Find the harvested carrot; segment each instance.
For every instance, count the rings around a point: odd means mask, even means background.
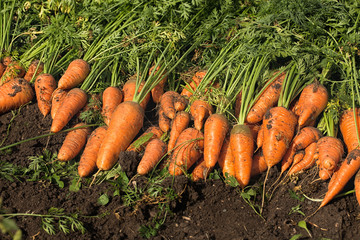
[[[150,141],[154,139],[159,138],[163,135],[163,131],[158,127],[156,126],[152,126],[150,127],[132,143],[130,145],[126,150],[127,151],[133,151],[140,152],[144,150],[144,149]],[[146,140],[145,141],[142,139],[146,138]],[[140,140],[140,143],[137,141]]]
[[[88,139],[82,155],[80,159],[78,169],[78,173],[80,177],[86,177],[88,176],[95,171],[96,167],[96,161],[99,149],[102,141],[105,136],[107,130],[107,126],[100,126],[93,131]]]
[[[177,140],[175,148],[171,156],[170,160],[169,169],[169,173],[176,176],[180,175],[187,171],[201,156],[204,145],[203,134],[198,130],[194,128],[187,128],[182,132]]]
[[[133,75],[135,76],[130,77],[128,81],[126,81],[122,89],[124,97],[123,101],[132,101],[135,94],[136,88],[136,75]],[[149,101],[151,96],[149,92],[144,99],[140,104],[143,109],[145,110],[147,105]],[[138,89],[138,92],[140,92],[145,83],[143,82],[142,81]]]
[[[212,168],[209,169],[206,165],[206,164],[203,158],[201,158],[201,159],[197,161],[196,165],[193,170],[191,176],[193,181],[197,182],[195,181],[205,180],[208,176],[209,174],[212,170]]]
[[[72,88],[67,94],[62,102],[62,103],[55,115],[54,119],[53,119],[50,131],[55,133],[60,131],[70,120],[73,116],[74,116],[86,105],[87,101],[87,95],[85,91],[79,88]]]
[[[180,112],[178,112],[172,122],[168,145],[168,150],[171,151],[175,146],[177,140],[182,131],[189,127],[188,126],[190,122],[190,115],[188,112],[182,111]]]
[[[38,107],[40,111],[44,117],[48,114],[50,113],[51,107],[51,98],[53,93],[56,88],[56,81],[52,75],[50,74],[41,74],[36,78],[35,83],[35,90],[37,99]]]
[[[123,95],[122,91],[119,88],[111,86],[104,90],[102,97],[102,104],[103,102],[102,109],[102,116],[104,117],[104,121],[106,125],[109,125],[110,120],[113,112],[116,107],[121,103],[123,99]]]
[[[235,173],[234,160],[231,150],[229,137],[226,137],[222,146],[220,154],[218,159],[218,163],[222,171],[224,177],[228,176],[228,177],[232,176],[235,177]]]
[[[163,109],[161,108],[160,107],[158,114],[159,114],[159,118],[158,122],[160,129],[164,132],[168,132],[170,130],[171,124],[171,119],[167,117],[164,113]]]
[[[257,139],[257,137],[260,131],[262,125],[256,124],[249,124],[245,123],[245,125],[248,125],[250,129],[254,139]]]
[[[266,171],[267,169],[267,165],[261,148],[253,157],[253,159],[251,171],[251,176],[255,176],[261,174],[261,173]]]
[[[5,67],[9,66],[12,62],[13,60],[11,56],[5,56],[2,61],[2,62],[5,66]]]
[[[360,204],[360,171],[358,171],[355,177],[354,183],[354,187],[356,198],[358,202],[359,206]]]
[[[314,157],[313,157],[316,150],[316,145],[318,145],[314,142],[315,143],[311,143],[308,147],[305,148],[305,154],[302,160],[296,164],[291,167],[288,174],[291,175],[292,175],[301,171],[303,171],[310,168],[315,165],[315,161]]]
[[[67,134],[63,143],[58,153],[57,157],[59,161],[69,161],[76,157],[80,152],[85,145],[88,135],[91,133],[90,128],[86,127],[82,128],[79,128],[71,131]],[[74,125],[74,128],[84,126],[87,124],[81,123]]]
[[[151,96],[155,104],[156,103],[160,103],[161,96],[164,94],[164,87],[167,80],[167,76],[163,77],[162,78],[158,84],[151,90]],[[158,66],[154,72],[153,76],[154,75],[157,73],[160,68],[160,66]],[[149,75],[152,72],[155,66],[154,66],[149,69]],[[166,72],[164,72],[163,71],[162,76],[166,74]]]
[[[7,66],[1,78],[0,82],[0,86],[9,81],[15,78],[22,78],[25,74],[25,70],[18,62],[14,61]]]
[[[108,129],[108,131],[100,147],[98,155],[96,164],[99,170],[108,170],[112,168],[117,161],[119,155],[121,151],[125,151],[141,129],[143,125],[144,115],[144,109],[137,102],[131,101],[126,101],[119,104],[114,111]]]
[[[246,118],[246,122],[253,124],[260,122],[267,111],[276,104],[280,96],[282,85],[286,75],[284,71],[280,74],[274,79],[272,83],[267,86],[267,87],[262,93],[250,110]]]
[[[7,112],[7,111],[15,109],[29,102],[33,99],[34,95],[33,89],[27,81],[21,78],[17,78],[8,82],[1,86],[0,87],[0,114]]]
[[[159,162],[166,153],[167,151],[167,147],[165,143],[161,140],[158,138],[153,138],[147,145],[143,156],[137,168],[137,173],[141,175],[145,175],[149,173]]]
[[[189,83],[189,87],[188,85],[184,87],[181,93],[181,95],[186,97],[189,98],[193,95],[193,91],[195,91],[197,87],[205,76],[207,72],[206,70],[202,70],[197,72],[196,72],[192,79],[193,80]]]
[[[264,127],[263,123],[260,127],[260,128],[258,132],[257,139],[256,137],[256,142],[257,148],[261,148],[263,144],[264,132],[263,125]]]
[[[29,82],[33,79],[36,79],[38,75],[42,73],[44,69],[44,63],[39,61],[40,60],[35,60],[33,61],[32,61],[24,77],[25,80]]]
[[[342,163],[340,167],[336,172],[336,176],[331,179],[329,183],[328,190],[324,198],[319,207],[319,209],[323,207],[331,201],[337,194],[341,192],[341,191],[352,177],[353,177],[360,167],[360,149],[354,149],[348,154],[346,158]]]
[[[176,114],[175,105],[175,100],[180,97],[179,93],[178,93],[174,91],[166,91],[162,96],[160,100],[160,108],[162,108],[165,115],[166,116],[171,119],[175,119],[174,118]]]
[[[328,93],[326,88],[321,84],[317,81],[314,82],[306,86],[302,91],[300,95],[299,100],[297,104],[294,109],[294,113],[298,116],[298,122],[299,128],[306,126],[312,122],[316,120],[316,119],[325,108],[328,102]]]
[[[60,79],[58,83],[58,88],[63,89],[71,89],[77,86],[82,83],[89,74],[90,72],[90,68],[89,64],[85,61],[81,59],[76,59],[71,62],[63,75]]]
[[[183,96],[179,95],[176,99],[175,97],[174,106],[174,107],[176,111],[181,111],[185,110],[185,109],[187,105],[187,101]]]
[[[342,114],[340,119],[340,123],[339,124],[341,133],[348,152],[350,152],[354,149],[359,147],[359,142],[357,136],[357,130],[358,128],[360,132],[360,112],[359,108],[355,108],[355,115],[354,113],[354,109],[345,110]]]
[[[213,109],[211,105],[207,102],[203,100],[197,99],[191,104],[190,109],[191,116],[194,118],[194,125],[196,129],[201,130],[204,124],[204,121],[213,113]]]
[[[68,92],[68,90],[65,90],[57,88],[58,89],[55,89],[52,95],[51,100],[51,116],[53,120],[58,110],[62,103]]]

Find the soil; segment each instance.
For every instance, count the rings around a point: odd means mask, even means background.
[[[290,239],[300,234],[300,239],[310,239],[309,232],[313,239],[360,239],[360,207],[353,193],[337,198],[314,214],[320,203],[306,198],[300,193],[314,199],[322,198],[326,191],[328,182],[318,181],[316,169],[312,169],[278,186],[271,198],[265,201],[261,216],[253,210],[261,205],[261,185],[264,181],[265,174],[253,178],[249,187],[243,192],[237,187],[232,187],[224,183],[222,179],[215,178],[193,183],[190,178],[183,176],[173,178],[169,177],[160,183],[167,198],[163,194],[152,198],[146,195],[139,201],[129,205],[125,204],[126,194],[117,185],[119,177],[89,186],[90,179],[83,179],[83,184],[79,191],[70,191],[69,187],[71,182],[63,177],[64,188],[48,181],[30,181],[26,175],[10,181],[0,174],[0,196],[2,200],[0,211],[8,213],[23,213],[46,214],[53,207],[64,210],[67,214],[76,214],[86,229],[85,234],[75,230],[65,234],[56,228],[56,235],[50,235],[41,228],[41,217],[27,216],[19,216],[13,218],[22,232],[24,239],[147,239],[139,232],[146,226],[156,226],[155,219],[159,226],[152,239]],[[13,113],[7,113],[0,116],[0,127],[1,141],[6,137],[3,146],[36,136],[48,133],[51,125],[51,116],[42,117],[35,102],[21,108],[20,112],[12,121]],[[28,167],[31,162],[28,157],[43,154],[44,148],[52,152],[57,152],[65,136],[65,132],[46,138],[37,139],[11,148],[11,152],[0,154],[1,162],[8,162],[21,167]],[[129,185],[133,190],[144,189],[150,178],[135,176],[139,155],[123,153],[119,159],[120,164],[130,180]],[[278,167],[274,167],[269,173],[269,178],[266,184],[266,190],[274,183],[279,175]],[[106,193],[110,200],[105,205],[98,202],[99,197]],[[308,232],[297,224],[304,219],[309,216],[306,220]],[[12,239],[8,234],[0,233],[0,239]],[[256,196],[251,195],[250,202],[245,202],[246,194],[256,193]],[[352,179],[344,191],[353,190]],[[146,119],[148,126],[153,115]],[[76,160],[66,164],[77,164]],[[68,126],[75,124],[73,120]]]

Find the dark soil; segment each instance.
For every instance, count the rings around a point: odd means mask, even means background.
[[[205,182],[193,182],[187,177],[166,178],[161,184],[167,193],[174,198],[163,198],[160,194],[158,198],[141,197],[141,200],[129,206],[124,205],[125,193],[114,194],[118,188],[114,184],[115,180],[89,186],[90,179],[85,179],[80,190],[76,192],[69,190],[70,181],[63,178],[65,185],[62,189],[56,184],[45,181],[28,181],[25,175],[11,181],[0,176],[0,187],[2,203],[0,211],[8,213],[27,213],[46,214],[51,207],[63,209],[66,214],[77,213],[87,232],[83,234],[76,230],[64,235],[57,227],[57,235],[49,235],[41,228],[41,217],[26,216],[14,217],[16,224],[22,231],[24,239],[144,239],[139,230],[145,226],[154,226],[154,219],[166,219],[152,239],[287,239],[301,233],[301,239],[310,239],[309,234],[297,224],[315,212],[320,203],[305,199],[301,192],[314,199],[323,198],[328,182],[317,181],[316,169],[313,169],[278,187],[270,200],[266,201],[261,216],[257,215],[251,206],[261,205],[260,184],[264,182],[265,174],[253,179],[251,183],[252,189],[257,190],[257,196],[251,199],[252,204],[247,203],[241,195],[240,189],[228,186],[220,179],[209,179]],[[360,239],[360,208],[353,193],[336,199],[306,220],[308,229],[314,239]],[[0,141],[7,137],[3,146],[28,138],[48,133],[51,122],[50,116],[43,118],[39,112],[36,104],[32,103],[22,108],[20,112],[10,124],[9,135],[6,134],[13,114],[9,113],[0,116]],[[42,154],[45,147],[52,152],[57,152],[66,134],[62,133],[53,136],[28,142],[12,148],[12,152],[0,155],[1,161],[11,163],[21,167],[28,167],[30,161],[28,157]],[[121,154],[120,163],[130,181],[129,185],[134,189],[141,189],[149,182],[147,177],[134,177],[139,157],[133,154]],[[267,190],[280,174],[276,167],[270,171],[266,186]],[[103,194],[109,195],[109,202],[105,205],[98,204],[98,198]],[[0,239],[12,239],[9,235],[0,234]],[[344,191],[354,189],[350,182]],[[168,207],[168,211],[161,211],[158,206]],[[76,164],[75,161],[66,164]]]

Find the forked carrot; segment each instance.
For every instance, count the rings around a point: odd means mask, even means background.
[[[143,156],[137,168],[137,173],[141,175],[145,175],[149,173],[159,162],[166,153],[167,151],[167,147],[165,143],[161,140],[158,138],[153,138],[147,145]]]
[[[133,151],[140,152],[144,150],[144,149],[150,141],[154,139],[159,138],[163,135],[163,132],[159,127],[155,126],[151,126],[133,142],[130,145],[126,150],[127,151]],[[146,140],[142,140],[145,138],[146,138]],[[139,139],[140,143],[138,141]]]
[[[57,88],[57,90],[56,88],[52,94],[51,101],[51,116],[53,120],[55,116],[64,99],[68,92],[68,90],[65,90]]]
[[[36,79],[38,75],[42,73],[44,69],[44,63],[39,61],[40,60],[36,60],[32,61],[28,68],[24,77],[25,80],[29,82],[33,79]]]
[[[182,111],[177,113],[171,124],[171,129],[168,144],[168,150],[171,151],[175,146],[177,140],[182,131],[189,127],[188,126],[190,122],[190,115],[188,112]]]
[[[305,154],[302,160],[300,161],[296,164],[291,167],[288,174],[291,175],[292,175],[301,171],[303,171],[310,168],[315,165],[315,160],[313,157],[314,154],[316,150],[316,142],[312,143],[307,147],[305,149]]]
[[[71,89],[77,86],[82,83],[89,74],[90,72],[90,68],[89,64],[85,61],[81,59],[76,59],[71,62],[63,75],[60,79],[58,83],[58,88],[63,89]]]
[[[213,113],[213,109],[211,105],[207,102],[203,100],[197,99],[191,104],[190,109],[191,116],[194,118],[194,125],[196,129],[201,130],[204,124],[204,121]]]
[[[113,112],[116,107],[121,103],[123,99],[123,95],[122,91],[118,88],[113,86],[110,86],[104,90],[102,97],[102,115],[104,119],[105,124],[108,126]]]
[[[56,81],[52,75],[50,74],[40,74],[35,80],[35,90],[38,106],[38,107],[40,111],[44,117],[51,112],[51,98],[53,93],[56,88]]]
[[[354,109],[352,109],[346,110],[342,113],[339,124],[341,133],[348,152],[350,152],[354,149],[359,147],[359,142],[357,136],[357,128],[360,132],[360,112],[359,108],[355,108],[355,112]]]

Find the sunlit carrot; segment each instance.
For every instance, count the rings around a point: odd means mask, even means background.
[[[167,80],[167,76],[163,77],[162,78],[158,84],[151,90],[151,96],[154,102],[155,103],[159,103],[162,95],[164,94],[164,87]],[[149,69],[149,73],[150,75],[153,70],[154,71],[154,74],[152,75],[154,75],[159,71],[160,67],[160,66],[157,67],[155,71],[152,69],[154,69],[155,65]],[[165,70],[162,74],[162,76],[166,74]]]
[[[197,181],[204,180],[207,178],[209,174],[212,170],[212,168],[209,169],[206,165],[206,164],[203,158],[201,158],[201,159],[197,161],[191,175],[193,181]]]
[[[170,130],[171,124],[171,119],[167,117],[164,113],[163,109],[161,107],[158,112],[158,116],[159,118],[158,122],[160,129],[164,132],[168,132]]]
[[[106,125],[109,125],[110,120],[113,112],[116,107],[122,102],[123,98],[123,94],[121,90],[117,87],[111,86],[104,90],[102,97],[102,116],[104,117],[104,121]]]
[[[14,61],[8,65],[3,73],[1,78],[0,81],[0,86],[7,82],[16,78],[22,78],[25,74],[25,70],[18,62]]]
[[[56,81],[52,75],[50,74],[40,74],[35,80],[35,89],[38,106],[38,107],[40,111],[44,117],[51,112],[51,101],[52,95],[56,88]]]
[[[345,110],[342,114],[341,116],[339,125],[342,136],[348,152],[350,152],[354,149],[359,147],[359,143],[357,135],[357,128],[360,132],[360,112],[359,108],[355,108],[355,110],[353,109]]]
[[[28,81],[29,83],[32,79],[36,79],[38,75],[42,73],[44,69],[44,63],[39,61],[40,60],[35,60],[33,61],[32,61],[28,68],[24,77],[24,79]]]
[[[229,137],[226,137],[224,141],[222,146],[220,154],[218,159],[218,163],[221,169],[224,177],[228,176],[228,177],[232,176],[235,177],[234,157],[233,156],[231,150]]]
[[[68,92],[68,90],[65,90],[57,88],[57,90],[56,88],[52,94],[51,101],[51,116],[53,120],[55,116],[64,99]]]
[[[137,168],[137,173],[141,175],[144,175],[149,173],[159,162],[166,153],[167,151],[167,147],[165,143],[161,140],[158,138],[153,138],[147,145],[143,156]]]
[[[176,115],[175,102],[177,98],[180,98],[180,94],[174,91],[167,91],[161,96],[160,103],[160,108],[162,108],[165,115],[166,116],[171,119],[174,119],[175,115]]]
[[[194,76],[192,77],[192,81],[187,85],[184,87],[181,93],[181,95],[186,97],[189,98],[193,95],[193,93],[196,89],[197,87],[205,76],[207,72],[206,70],[203,70],[196,72]]]
[[[154,139],[159,138],[163,135],[163,132],[159,127],[155,126],[150,126],[150,127],[146,129],[146,131],[142,134],[133,142],[130,145],[126,150],[127,151],[133,151],[140,152],[144,150],[144,149],[150,141]]]
[[[358,171],[355,177],[354,184],[354,188],[357,201],[360,206],[360,171]]]
[[[177,140],[182,131],[183,131],[187,128],[188,128],[190,121],[190,115],[188,112],[182,111],[177,113],[171,124],[171,128],[168,145],[168,150],[171,151],[175,146]]]
[[[316,142],[312,143],[307,147],[305,149],[305,154],[302,160],[300,161],[296,164],[291,167],[288,174],[291,175],[310,168],[315,165],[315,161],[314,157],[313,157],[316,150]]]
[[[262,149],[258,149],[260,150],[255,153],[257,154],[254,154],[253,159],[251,171],[251,176],[255,176],[261,174],[261,173],[266,171],[267,169],[267,165],[263,154]]]
[[[136,89],[136,75],[135,75],[131,77],[130,77],[128,81],[126,81],[122,88],[123,96],[123,101],[132,101],[134,97]],[[149,92],[145,97],[143,101],[140,103],[141,107],[145,110],[147,105],[149,101],[151,96]],[[138,89],[138,92],[141,92],[142,89],[145,83],[145,82],[142,81]]]
[[[58,88],[63,89],[71,89],[77,86],[82,83],[89,74],[90,72],[90,68],[89,64],[85,61],[81,59],[74,59],[69,65],[65,72],[60,79],[58,83]]]
[[[194,125],[196,129],[201,130],[204,124],[204,121],[213,113],[213,109],[211,105],[207,102],[203,100],[197,99],[191,104],[190,109],[191,116],[194,118]]]

